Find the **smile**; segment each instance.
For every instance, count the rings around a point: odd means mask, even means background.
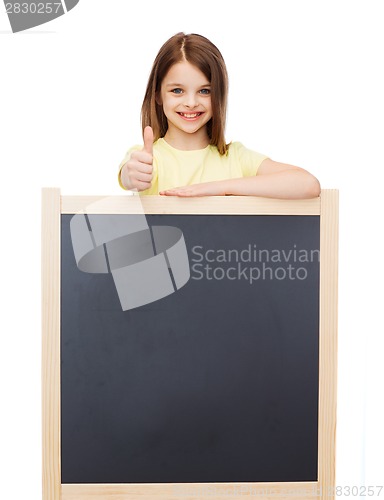
[[[178,114],[182,117],[186,119],[193,119],[197,118],[203,114],[203,112],[190,113],[186,113],[178,112]]]

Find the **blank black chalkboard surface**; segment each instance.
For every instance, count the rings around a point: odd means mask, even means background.
[[[251,197],[217,197],[186,199],[140,195],[104,197],[61,196],[58,189],[43,189],[43,500],[214,498],[250,496],[258,498],[332,498],[335,474],[338,191],[323,190],[319,199],[286,201]]]

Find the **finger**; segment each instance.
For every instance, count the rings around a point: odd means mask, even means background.
[[[146,126],[143,133],[144,145],[143,151],[144,150],[145,151],[151,155],[153,154],[153,143],[154,137],[153,130],[150,126]]]
[[[149,182],[143,182],[139,181],[137,184],[138,189],[141,191],[148,189],[151,187],[151,183]]]
[[[138,172],[136,175],[136,179],[137,181],[146,182],[151,182],[152,180],[152,175],[150,174]]]
[[[159,192],[160,195],[169,196],[180,196],[181,194],[181,192],[175,189],[169,189],[171,190],[167,190]]]
[[[153,156],[149,153],[144,150],[140,150],[142,151],[137,151],[133,153],[132,152],[131,160],[136,163],[135,164],[136,168],[139,168],[139,163],[146,164],[150,166],[152,166],[153,162]]]

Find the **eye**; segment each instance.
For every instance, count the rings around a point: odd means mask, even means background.
[[[202,89],[201,88],[200,93],[204,95],[209,95],[210,93],[210,89],[206,88]]]
[[[182,89],[178,88],[174,88],[176,89],[172,89],[171,92],[175,94],[181,94],[183,92]]]

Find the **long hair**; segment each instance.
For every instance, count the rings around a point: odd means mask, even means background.
[[[153,64],[149,78],[141,111],[142,129],[149,125],[154,130],[154,140],[164,136],[168,128],[167,119],[163,111],[162,105],[157,103],[156,97],[159,95],[162,82],[166,74],[173,65],[182,61],[186,61],[195,66],[206,76],[211,86],[212,117],[207,124],[207,130],[211,145],[215,145],[221,155],[226,154],[229,146],[225,141],[225,129],[227,106],[228,82],[227,72],[224,60],[218,48],[206,38],[197,34],[185,34],[180,32],[170,38],[160,49]]]

